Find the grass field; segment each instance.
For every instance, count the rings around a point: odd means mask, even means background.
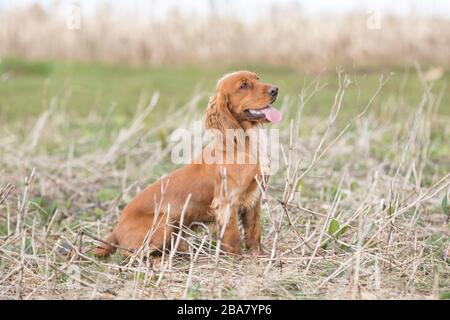
[[[251,298],[417,298],[434,299],[450,297],[449,233],[450,135],[450,72],[439,68],[426,67],[357,69],[345,68],[342,74],[329,69],[321,74],[306,74],[287,68],[255,66],[210,67],[188,66],[129,67],[60,62],[31,62],[7,57],[0,62],[0,298]],[[214,256],[215,242],[207,230],[191,232],[191,254],[169,255],[156,264],[138,259],[123,262],[118,254],[105,261],[97,261],[88,250],[97,242],[87,236],[79,237],[81,230],[101,239],[112,228],[123,206],[147,184],[176,167],[170,160],[170,131],[201,118],[207,99],[213,92],[216,80],[226,72],[242,68],[257,71],[263,80],[279,85],[282,94],[276,105],[286,115],[279,126],[287,161],[271,179],[267,204],[262,211],[263,242],[269,255],[265,258]],[[64,253],[72,245],[81,246],[83,253],[80,259],[68,261]]]
[[[199,112],[203,109],[209,95],[213,92],[217,79],[225,73],[235,70],[248,69],[258,72],[269,82],[277,83],[282,90],[281,94],[296,98],[300,93],[301,89],[316,78],[318,74],[306,74],[286,67],[240,66],[221,67],[177,66],[135,67],[109,65],[70,63],[30,62],[13,58],[5,58],[0,63],[0,72],[3,80],[0,87],[2,125],[5,118],[9,122],[39,115],[47,106],[52,96],[67,99],[67,111],[73,116],[85,116],[92,111],[101,114],[108,113],[113,105],[117,123],[121,125],[134,114],[141,95],[150,95],[157,91],[161,92],[157,109],[162,111],[187,103],[196,95],[200,95]],[[381,69],[357,69],[349,68],[345,71],[351,75],[354,82],[347,90],[344,115],[363,107],[368,102],[377,86],[381,74],[387,76],[393,72],[393,79],[386,84],[380,95],[381,100],[401,96],[406,104],[418,104],[423,90],[413,66]],[[319,96],[312,96],[306,114],[327,115],[338,87],[338,81],[335,70],[328,70],[320,76],[321,84],[326,84]],[[450,72],[445,72],[434,86],[436,91],[442,90],[450,80]],[[441,105],[439,113],[450,114],[450,108]],[[450,93],[445,89],[443,99],[450,99]]]

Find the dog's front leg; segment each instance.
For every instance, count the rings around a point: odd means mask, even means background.
[[[245,234],[245,245],[251,252],[255,256],[260,256],[264,255],[264,251],[260,241],[261,236],[260,225],[260,210],[261,204],[259,199],[253,206],[245,210],[242,216],[242,221]]]
[[[214,209],[216,218],[216,222],[218,231],[218,237],[221,243],[221,249],[229,253],[237,254],[241,254],[241,247],[240,249],[241,241],[240,234],[238,224],[238,210],[239,206],[237,201],[231,197],[227,197],[222,195],[215,198],[212,205]]]

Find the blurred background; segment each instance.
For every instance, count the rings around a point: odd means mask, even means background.
[[[0,7],[2,11],[1,56],[12,55],[27,58],[43,58],[116,63],[140,65],[181,64],[241,64],[286,65],[296,69],[319,71],[337,64],[366,66],[411,64],[416,61],[423,63],[448,64],[450,55],[449,33],[450,1],[422,1],[412,0],[390,1],[325,0],[241,1],[219,1],[215,0],[185,1],[137,0],[124,2],[110,1],[23,1],[5,2]]]
[[[283,94],[297,95],[304,83],[318,74],[329,75],[331,84],[321,97],[322,103],[312,101],[315,110],[332,101],[336,87],[335,68],[341,65],[348,72],[364,74],[361,86],[376,84],[380,71],[402,72],[419,63],[433,80],[448,79],[447,68],[450,63],[450,1],[420,1],[416,0],[386,1],[331,0],[235,1],[185,1],[137,0],[124,2],[112,1],[59,1],[49,0],[35,1],[0,1],[0,114],[2,119],[12,120],[39,114],[42,109],[41,99],[63,92],[70,94],[71,112],[84,115],[95,106],[94,110],[106,110],[113,102],[125,117],[130,115],[142,92],[161,91],[160,104],[165,106],[186,103],[193,96],[201,93],[210,94],[216,79],[225,72],[241,68],[251,69],[261,73],[266,80],[279,83]],[[415,98],[417,91],[415,82],[407,82],[406,89],[413,89],[406,99]],[[367,98],[363,89],[354,91],[363,103]],[[207,97],[201,97],[203,104]]]

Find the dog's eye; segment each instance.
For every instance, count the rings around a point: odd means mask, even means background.
[[[249,88],[249,84],[247,82],[243,82],[240,87],[241,89],[245,89]]]

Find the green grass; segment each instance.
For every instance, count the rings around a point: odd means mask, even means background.
[[[318,75],[305,74],[292,69],[257,66],[203,67],[195,66],[163,66],[141,67],[118,66],[69,62],[29,62],[14,58],[7,58],[0,62],[0,125],[20,121],[38,115],[49,106],[52,97],[64,97],[67,101],[67,110],[71,116],[84,117],[93,111],[100,115],[106,115],[113,109],[113,124],[120,126],[133,115],[140,97],[143,93],[150,97],[156,90],[160,92],[160,98],[156,111],[149,121],[157,124],[158,118],[170,108],[176,108],[186,103],[196,94],[203,94],[201,106],[205,106],[208,96],[212,94],[217,79],[225,73],[237,69],[249,69],[259,73],[263,81],[274,83],[280,87],[281,98],[288,96],[297,98],[303,88]],[[391,71],[360,70],[345,69],[353,78],[353,83],[347,91],[343,111],[344,117],[362,110],[377,88],[380,74],[388,75]],[[407,92],[403,97],[406,104],[414,106],[419,103],[421,94],[420,83],[413,68],[398,68],[383,89],[379,98],[384,99]],[[320,75],[320,82],[327,85],[316,95],[312,97],[305,112],[307,114],[327,115],[332,104],[338,85],[336,73],[332,70]],[[450,82],[450,72],[446,72],[444,76],[436,82],[435,89],[437,92]],[[450,115],[450,108],[443,102],[440,112]],[[450,96],[448,91],[443,95],[443,100],[449,100]]]

